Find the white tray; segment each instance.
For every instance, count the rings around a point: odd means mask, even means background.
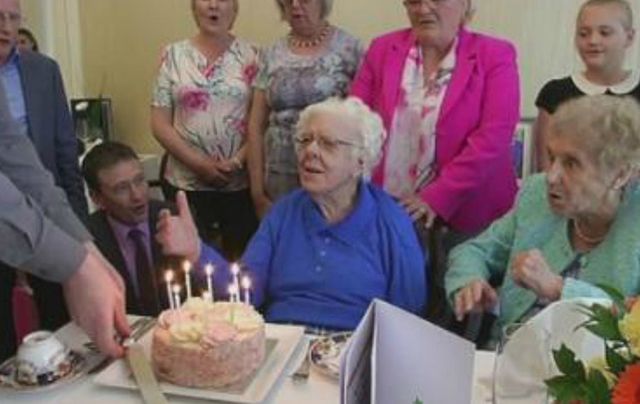
[[[202,389],[182,387],[166,382],[161,382],[160,387],[164,393],[176,395],[239,403],[258,403],[264,400],[272,387],[282,373],[288,361],[303,337],[304,333],[304,327],[286,325],[266,324],[266,339],[275,341],[275,345],[249,385],[241,392],[233,392],[210,389]],[[125,361],[117,360],[95,377],[94,382],[100,385],[134,390],[138,388]],[[150,358],[151,333],[147,333],[139,342],[143,345],[146,356]]]

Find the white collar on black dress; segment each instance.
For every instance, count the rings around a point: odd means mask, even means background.
[[[624,81],[612,86],[606,86],[593,83],[586,78],[583,72],[570,75],[573,82],[579,90],[588,95],[593,95],[604,94],[607,90],[611,93],[618,95],[623,95],[629,93],[640,84],[640,70],[633,70]]]

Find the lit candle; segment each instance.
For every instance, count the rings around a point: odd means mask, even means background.
[[[250,293],[251,281],[249,277],[247,276],[243,276],[242,279],[242,287],[244,290],[244,298],[245,304],[250,305]]]
[[[183,269],[185,273],[185,281],[187,293],[186,299],[190,299],[192,296],[191,283],[190,274],[191,268],[191,264],[189,261],[185,260],[183,264]]]
[[[212,276],[214,272],[214,266],[211,264],[207,264],[205,267],[205,271],[207,279],[208,295],[209,298],[212,303],[214,300],[214,293],[212,285]]]
[[[232,263],[230,269],[233,276],[233,283],[235,292],[235,296],[236,302],[240,300],[239,296],[239,292],[240,288],[238,276],[240,271],[240,266],[236,263]]]
[[[167,297],[169,302],[170,309],[174,309],[175,307],[172,295],[172,282],[174,275],[173,271],[169,270],[165,272],[165,277],[167,293]]]
[[[209,293],[205,291],[206,292],[202,292],[202,296],[201,296],[204,301],[211,301],[210,295]]]
[[[235,284],[233,283],[231,284],[230,284],[228,288],[229,296],[229,302],[234,303],[239,301],[238,296],[238,290]]]
[[[174,296],[174,300],[175,310],[180,309],[181,302],[180,301],[180,295],[181,289],[180,285],[177,284],[172,286],[172,288]]]

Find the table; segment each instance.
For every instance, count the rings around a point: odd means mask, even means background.
[[[82,404],[86,403],[97,404],[138,404],[143,402],[138,392],[120,389],[104,387],[93,383],[93,376],[84,376],[73,383],[50,391],[39,393],[0,393],[0,403],[31,404],[49,403],[56,404]],[[322,404],[339,403],[339,386],[337,382],[313,371],[307,381],[303,383],[294,383],[289,375],[294,372],[306,351],[305,344],[301,344],[297,351],[293,354],[284,372],[270,393],[265,403],[282,404]],[[491,382],[494,356],[494,352],[482,351],[477,351],[475,360],[473,396],[472,404],[491,403]],[[86,336],[75,324],[68,324],[56,332],[57,336],[67,343],[71,348],[79,347],[88,340]],[[168,396],[169,401],[173,403],[196,404],[210,401],[173,396]]]

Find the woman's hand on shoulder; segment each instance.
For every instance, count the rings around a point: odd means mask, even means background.
[[[431,228],[437,216],[433,209],[417,195],[412,195],[401,198],[400,203],[401,205],[414,222],[418,221],[424,224],[426,228]]]
[[[467,314],[471,312],[481,312],[490,310],[498,303],[498,297],[496,292],[486,280],[482,279],[478,279],[471,282],[464,287],[458,290],[454,299],[454,309],[457,321],[462,321]]]
[[[540,298],[550,301],[555,301],[560,299],[564,283],[563,278],[552,271],[541,252],[537,249],[533,249],[528,251],[522,252],[516,255],[511,266],[511,274],[514,281],[517,285],[532,291]]]

